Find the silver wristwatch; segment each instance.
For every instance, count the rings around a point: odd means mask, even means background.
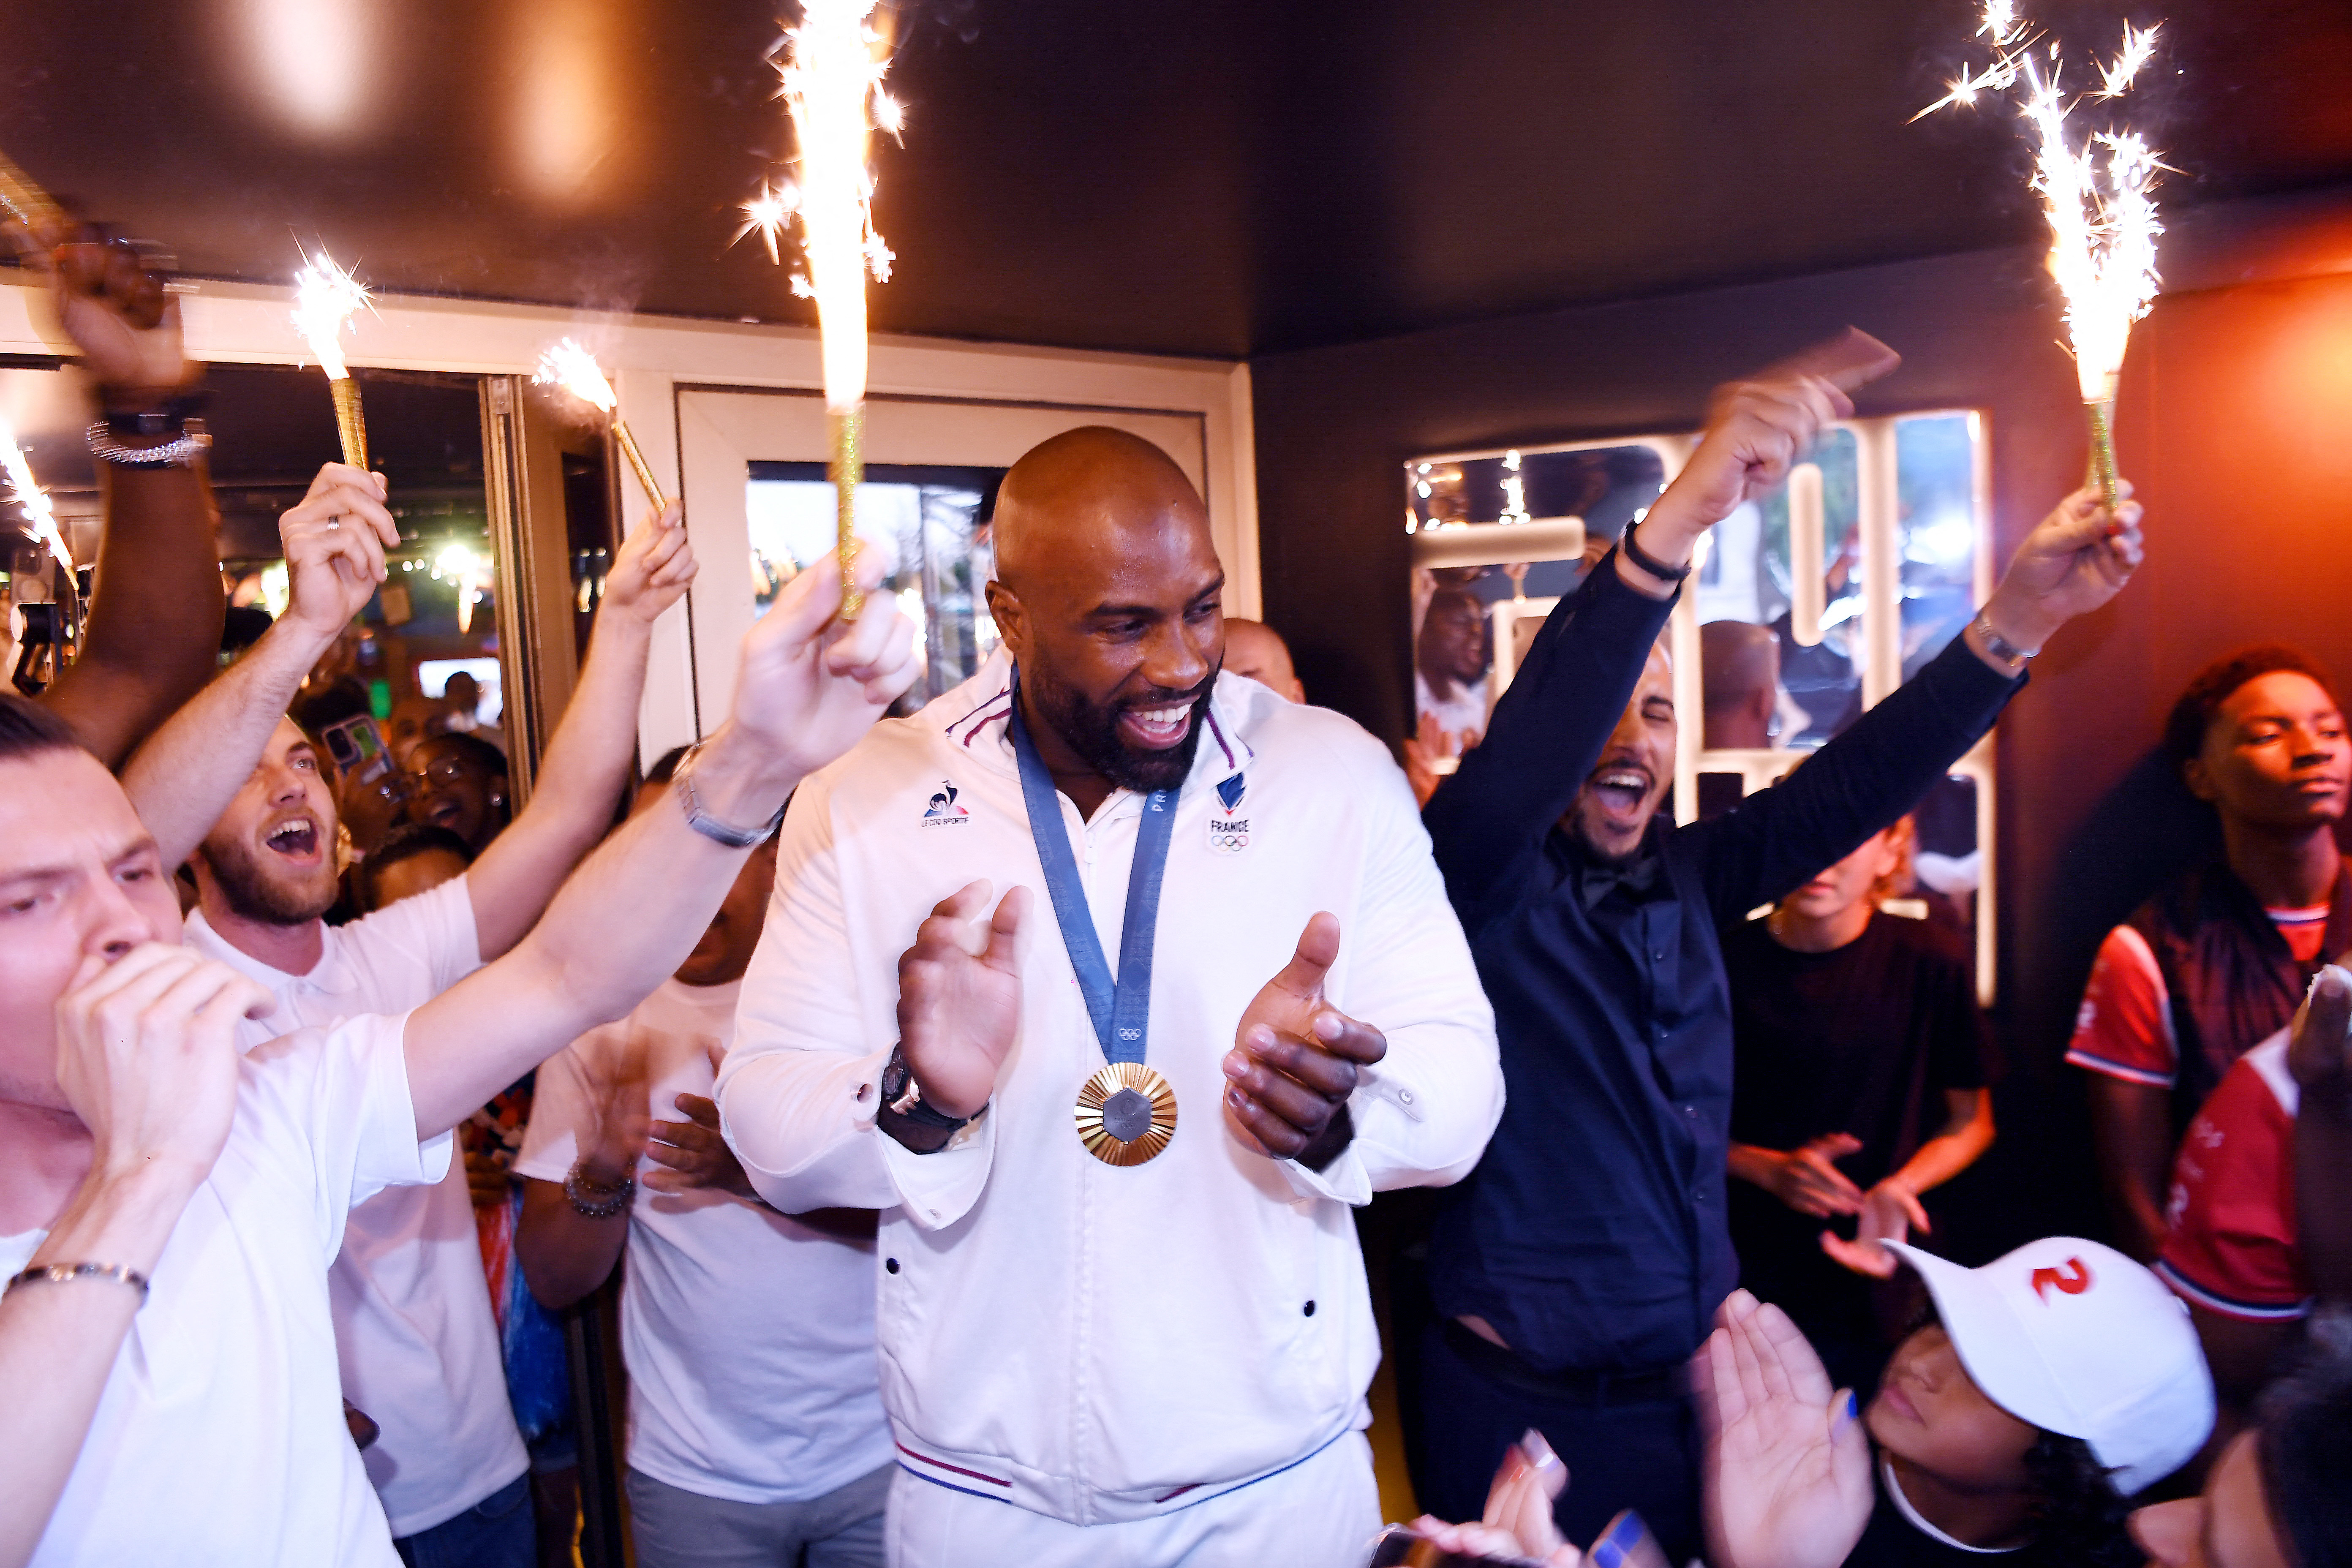
[[[720,820],[704,812],[692,779],[693,768],[704,742],[696,742],[679,761],[673,777],[673,788],[678,796],[689,826],[699,834],[730,848],[751,848],[764,842],[778,831],[790,801],[779,805],[775,815],[759,828],[744,828]]]
[[[2038,655],[2040,649],[2022,649],[2010,642],[1994,628],[1987,616],[1980,612],[1974,624],[1986,650],[1998,658],[2021,670],[2026,664]]]

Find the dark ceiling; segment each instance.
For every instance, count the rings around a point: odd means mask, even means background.
[[[1571,304],[1806,273],[2030,239],[2036,226],[2014,121],[1999,109],[1905,124],[1968,53],[1975,9],[1967,0],[912,0],[898,10],[895,89],[909,106],[906,147],[879,150],[877,221],[900,258],[894,279],[871,292],[877,329],[1085,347],[1241,355]],[[0,8],[0,148],[87,212],[170,244],[194,274],[283,280],[300,241],[323,244],[379,288],[725,318],[810,320],[755,241],[730,247],[737,205],[789,149],[765,55],[779,35],[772,0],[52,0]],[[2172,204],[2352,180],[2352,8],[2345,0],[2174,0],[2156,85],[2133,111],[2172,156]],[[2167,13],[2103,2],[2026,6],[2083,56],[2110,48],[2122,18]]]

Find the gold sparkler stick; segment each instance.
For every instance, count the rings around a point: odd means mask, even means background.
[[[340,334],[352,314],[368,305],[367,290],[322,252],[315,258],[308,258],[297,281],[297,302],[292,317],[310,351],[330,380],[344,462],[364,471],[369,468],[366,436],[359,390],[340,347]]]
[[[817,300],[830,447],[828,472],[837,492],[837,542],[844,620],[859,615],[865,601],[856,581],[855,492],[863,473],[863,408],[867,374],[866,282],[868,275],[887,280],[891,255],[873,227],[870,203],[874,184],[865,161],[869,132],[877,126],[897,134],[901,112],[879,84],[887,65],[866,22],[877,0],[804,0],[801,24],[789,34],[790,51],[780,66],[782,90],[797,133],[801,184],[780,193],[767,190],[745,206],[747,228],[761,228],[773,251],[774,233],[795,212],[802,226],[807,277],[794,279],[794,289]]]
[[[568,337],[542,353],[534,378],[538,384],[555,385],[607,416],[617,444],[656,513],[667,504],[667,497],[624,418],[617,412],[617,397],[592,353]]]
[[[853,620],[863,611],[863,593],[856,579],[855,494],[863,474],[863,403],[843,410],[828,410],[827,419],[830,446],[828,477],[837,491],[837,535],[842,577],[842,619]]]

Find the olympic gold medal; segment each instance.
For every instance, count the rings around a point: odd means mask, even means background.
[[[1088,1079],[1078,1093],[1075,1113],[1077,1132],[1087,1152],[1109,1165],[1127,1167],[1149,1162],[1168,1147],[1177,1125],[1177,1105],[1172,1089],[1160,1073],[1139,1063],[1115,1063],[1108,1065]]]

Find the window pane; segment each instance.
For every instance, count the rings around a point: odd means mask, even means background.
[[[1848,726],[1861,712],[1862,677],[1860,527],[1857,446],[1853,431],[1840,427],[1824,434],[1809,460],[1822,475],[1822,529],[1819,570],[1824,582],[1819,642],[1807,646],[1797,641],[1793,623],[1790,507],[1786,484],[1741,506],[1714,529],[1697,584],[1708,727],[1715,732],[1702,743],[1709,747],[1818,746]],[[1709,623],[1733,623],[1769,629],[1775,637],[1770,646],[1730,625],[1710,635]],[[1777,691],[1767,686],[1777,653]]]
[[[1902,674],[1907,680],[1968,625],[1973,615],[1976,553],[1982,547],[1981,524],[1974,506],[1977,417],[1964,412],[1900,419],[1895,426],[1898,507],[1896,534],[1901,563]]]
[[[986,525],[1003,470],[869,466],[856,493],[857,537],[879,553],[887,570],[880,591],[898,595],[901,612],[924,629],[923,674],[898,706],[911,712],[977,672],[999,641],[983,591],[993,568]],[[747,522],[751,548],[756,612],[763,615],[783,584],[801,571],[830,557],[836,543],[836,493],[819,463],[753,462],[747,486]]]

